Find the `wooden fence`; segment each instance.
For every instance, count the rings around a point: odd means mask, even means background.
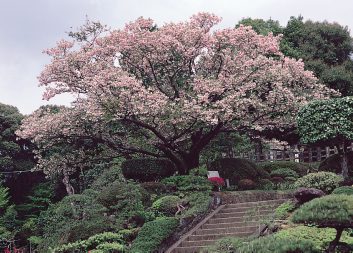
[[[234,157],[244,158],[258,162],[269,161],[285,161],[306,162],[310,163],[315,162],[319,162],[332,155],[338,153],[337,148],[333,146],[329,147],[313,147],[302,145],[295,145],[293,146],[286,146],[281,149],[272,149],[261,152],[255,152],[255,151],[238,154],[234,154]],[[348,148],[348,150],[353,150],[353,142]]]

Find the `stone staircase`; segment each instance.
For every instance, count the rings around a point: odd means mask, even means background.
[[[289,199],[273,199],[275,200],[270,200],[250,202],[246,202],[231,204],[221,205],[171,247],[166,253],[196,253],[203,252],[206,247],[215,243],[215,241],[221,238],[230,236],[235,237],[245,237],[258,232],[262,224],[273,216],[275,208]]]

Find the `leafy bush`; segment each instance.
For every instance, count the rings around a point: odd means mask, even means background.
[[[175,165],[171,161],[167,159],[143,158],[138,159],[133,159],[127,160],[122,163],[122,172],[125,178],[135,180],[140,182],[144,182],[160,180],[167,177],[172,176],[176,171]]]
[[[38,226],[41,229],[43,240],[39,245],[40,252],[49,252],[49,247],[56,247],[62,244],[68,243],[88,238],[96,234],[109,230],[114,226],[114,222],[105,215],[106,211],[107,211],[105,207],[95,201],[95,196],[91,191],[89,194],[73,195],[65,197],[62,201],[50,206],[48,209],[40,214]]]
[[[153,194],[159,195],[176,191],[176,187],[175,187],[168,185],[168,186],[160,182],[145,182],[140,184],[148,193]]]
[[[267,179],[260,179],[258,182],[257,186],[256,188],[260,190],[273,190],[275,189],[275,185],[271,180]]]
[[[239,180],[244,179],[250,179],[256,181],[261,178],[269,178],[269,174],[261,168],[257,168],[255,164],[249,160],[238,158],[222,158],[217,160],[216,160],[210,164],[209,169],[213,171],[218,171],[221,177],[225,179],[229,179],[231,184],[237,184]]]
[[[334,252],[338,244],[341,237],[342,233],[345,228],[353,228],[353,195],[343,195],[345,194],[338,195],[334,194],[318,198],[313,200],[302,205],[299,209],[295,211],[292,217],[292,221],[295,223],[303,223],[307,225],[316,225],[319,227],[327,227],[336,229],[336,235],[334,239],[330,243],[328,248],[328,252]]]
[[[165,196],[158,199],[152,204],[152,208],[157,211],[162,213],[165,215],[170,216],[174,216],[177,211],[178,207],[177,209],[178,202],[179,204],[181,200],[179,197],[171,195],[167,196]]]
[[[216,241],[214,245],[207,248],[206,252],[211,253],[231,253],[236,252],[236,249],[240,247],[244,242],[244,240],[243,238],[233,237],[226,237]]]
[[[288,201],[284,203],[277,207],[275,211],[276,219],[284,219],[288,217],[289,213],[295,209],[295,206],[293,202],[289,201]]]
[[[293,213],[292,220],[293,222],[297,223],[314,224],[323,227],[353,227],[353,196],[345,195],[334,195],[336,194],[314,199],[304,204],[298,209]]]
[[[294,170],[286,168],[279,168],[274,170],[270,172],[271,177],[281,177],[285,179],[290,178],[297,178],[300,176]]]
[[[275,234],[269,236],[261,237],[257,239],[253,240],[246,244],[238,248],[236,252],[243,253],[290,253],[317,253],[322,252],[316,249],[313,243],[307,240],[303,240],[295,238],[280,238]]]
[[[203,214],[206,213],[209,207],[211,200],[211,198],[208,192],[195,192],[190,194],[185,197],[185,202],[189,205],[186,211],[181,213],[181,217],[184,218],[192,218]]]
[[[353,187],[351,186],[341,186],[343,187],[339,187],[335,189],[332,193],[333,194],[340,194],[353,195]]]
[[[99,176],[95,178],[91,185],[91,189],[97,190],[101,190],[102,188],[106,187],[114,182],[118,181],[122,182],[123,181],[123,177],[122,172],[120,166],[114,164],[110,167],[111,168],[105,169],[104,168],[99,171]],[[96,166],[96,168],[98,167],[99,169],[99,166]]]
[[[212,188],[212,184],[208,181],[206,177],[194,176],[188,175],[184,175],[186,176],[174,176],[167,178],[163,179],[161,182],[168,186],[176,187],[178,191],[210,191]]]
[[[340,174],[342,171],[340,160],[341,160],[339,154],[335,154],[330,156],[321,162],[319,166],[319,171],[325,171],[332,172],[338,174]],[[348,172],[349,176],[353,176],[353,151],[349,151],[347,154],[348,164],[348,168],[349,168]]]
[[[205,166],[199,166],[199,167],[192,169],[191,169],[189,174],[195,176],[199,176],[206,177],[208,172],[207,167]]]
[[[139,205],[145,203],[143,202],[148,202],[148,193],[138,184],[127,182],[129,183],[123,182],[115,182],[101,190],[97,196],[97,201],[101,204],[109,209],[114,210],[119,210],[122,206],[127,205]]]
[[[315,168],[310,164],[304,163],[300,163],[289,161],[274,161],[272,162],[266,162],[258,163],[257,165],[258,167],[263,169],[269,173],[270,173],[275,170],[280,169],[289,169],[295,171],[299,176],[303,176],[311,172],[315,171]]]
[[[320,172],[316,173],[311,173],[303,177],[298,179],[295,183],[295,187],[300,188],[298,187],[314,188],[319,189],[325,192],[325,193],[329,193],[339,186],[339,185],[341,181],[342,183],[343,179],[342,177],[331,172]]]
[[[277,238],[296,238],[302,240],[308,240],[312,242],[316,249],[320,251],[320,252],[324,252],[327,247],[331,241],[335,238],[336,233],[335,229],[329,228],[320,228],[313,226],[309,227],[300,225],[299,226],[286,229],[280,231],[276,233]],[[342,235],[341,241],[349,244],[353,244],[353,237],[350,237],[346,231]]]
[[[249,179],[242,179],[238,181],[237,185],[240,190],[252,190],[256,188],[256,184],[253,180]]]
[[[161,243],[172,234],[172,233],[178,225],[179,221],[174,218],[170,218],[162,217],[164,218],[159,218],[153,221],[145,223],[138,235],[136,239],[133,243],[131,249],[130,253],[152,253],[156,251]]]
[[[80,240],[73,243],[66,244],[59,247],[53,249],[51,253],[68,253],[80,251],[86,251],[94,249],[107,250],[103,252],[112,252],[107,249],[113,250],[115,246],[116,247],[114,252],[124,252],[125,248],[122,235],[119,233],[106,232],[94,235],[90,237],[86,240]],[[110,244],[111,248],[108,247]]]

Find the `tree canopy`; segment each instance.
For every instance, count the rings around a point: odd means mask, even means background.
[[[350,145],[353,139],[353,97],[345,97],[341,98],[337,98],[326,100],[312,102],[302,108],[298,114],[298,128],[301,138],[304,143],[315,144],[332,144],[336,145],[341,155],[342,171],[343,176],[347,178],[348,177],[347,156],[347,146]]]
[[[60,41],[55,48],[46,51],[52,59],[51,63],[45,67],[39,78],[40,84],[46,88],[44,98],[49,99],[59,94],[70,93],[75,95],[76,99],[71,108],[64,109],[55,114],[48,114],[41,110],[26,118],[19,135],[31,139],[41,147],[52,144],[58,139],[87,138],[104,143],[113,150],[119,153],[138,154],[169,158],[176,166],[181,174],[185,174],[192,168],[198,166],[200,153],[218,133],[247,129],[260,131],[267,128],[293,125],[298,109],[313,99],[320,99],[336,93],[318,82],[312,72],[304,70],[303,62],[286,57],[279,51],[279,42],[280,38],[272,35],[259,35],[250,27],[244,26],[210,31],[220,21],[219,17],[204,12],[193,16],[188,22],[168,23],[158,28],[151,19],[140,18],[128,24],[122,29],[113,30],[107,33],[103,26],[94,25],[94,30],[88,23],[79,33],[73,34],[73,41]]]

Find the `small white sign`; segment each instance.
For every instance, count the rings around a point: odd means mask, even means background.
[[[208,174],[208,178],[215,177],[220,177],[219,174],[219,172],[217,171],[208,171],[207,176]]]

